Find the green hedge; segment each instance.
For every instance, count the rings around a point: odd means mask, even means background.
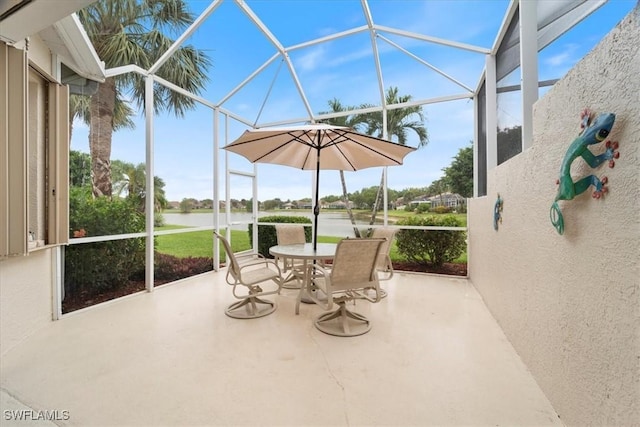
[[[451,262],[458,258],[466,250],[466,232],[461,231],[435,230],[422,230],[411,229],[399,231],[396,236],[397,251],[408,260],[424,264],[431,264],[438,267],[447,262]],[[422,218],[418,217],[411,217],[398,221],[396,225],[423,226],[438,226],[461,227],[462,223],[453,215],[430,215]]]
[[[258,225],[258,252],[264,256],[269,258],[273,258],[269,253],[269,248],[273,246],[277,245],[277,237],[275,227],[274,225]],[[293,216],[275,215],[273,216],[267,216],[259,218],[259,222],[280,223],[294,223],[311,224],[312,222],[309,218],[301,216]],[[312,236],[312,231],[311,227],[305,227],[305,237],[307,242],[311,242]],[[249,235],[249,241],[253,243],[253,227],[250,223],[248,227]]]
[[[141,270],[144,271],[145,257],[145,238],[134,238],[120,240],[74,245],[68,246],[65,251],[65,291],[70,293],[83,292],[91,293],[115,288],[128,282],[130,277]],[[145,216],[126,200],[102,198],[93,199],[84,189],[72,188],[70,196],[70,237],[89,237],[144,232],[145,228]]]

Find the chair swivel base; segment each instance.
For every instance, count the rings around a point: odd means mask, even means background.
[[[380,296],[380,299],[386,298],[388,295],[387,291],[381,288],[379,288],[378,292]],[[367,288],[363,291],[369,295],[372,293],[373,293],[375,297],[375,289],[373,288]]]
[[[295,272],[291,272],[283,281],[282,288],[289,289],[300,289],[302,285],[302,279],[299,275],[299,274]]]
[[[338,310],[320,315],[315,319],[314,324],[320,331],[330,335],[348,337],[362,335],[370,331],[371,327],[370,321],[364,315],[347,310],[344,303],[340,301]]]
[[[255,297],[249,297],[247,298],[232,304],[225,309],[225,314],[230,317],[240,319],[252,319],[266,316],[274,312],[277,307],[275,302],[265,300]]]

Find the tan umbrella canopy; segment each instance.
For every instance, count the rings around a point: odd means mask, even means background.
[[[304,170],[316,170],[316,182],[314,220],[314,249],[316,245],[317,222],[319,213],[318,198],[319,170],[334,170],[353,171],[373,167],[401,165],[405,156],[416,149],[357,132],[351,128],[324,124],[310,124],[300,126],[263,128],[247,130],[237,140],[222,148],[241,155],[254,163],[267,163],[289,166]]]

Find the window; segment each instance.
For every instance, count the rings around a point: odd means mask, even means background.
[[[0,256],[24,254],[37,247],[68,242],[68,88],[56,83],[48,76],[29,64],[27,52],[0,43],[0,120],[3,124],[0,130],[0,170],[2,174],[0,181]]]

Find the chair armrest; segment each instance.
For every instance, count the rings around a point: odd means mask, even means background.
[[[244,254],[239,254],[241,255],[235,254],[236,261],[237,259],[240,263],[240,260],[247,258],[258,259],[266,259],[262,254],[258,253],[248,253]]]
[[[272,265],[277,268],[278,272],[280,272],[280,269],[278,265],[272,260],[264,258],[260,259],[257,259],[253,261],[247,261],[240,264],[239,265],[240,270],[242,270],[248,267],[251,267],[263,264],[267,267],[270,265]]]

